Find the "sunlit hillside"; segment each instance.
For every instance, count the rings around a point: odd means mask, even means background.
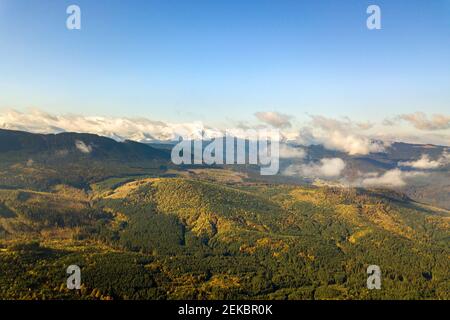
[[[89,192],[61,185],[48,193],[25,190],[1,190],[0,195],[0,232],[2,236],[0,258],[3,271],[0,275],[0,298],[60,298],[89,299],[166,298],[171,299],[230,298],[325,299],[400,298],[448,298],[449,242],[450,215],[448,211],[415,203],[402,195],[380,190],[369,190],[242,183],[235,183],[231,186],[224,183],[187,178],[126,178],[92,184]],[[83,289],[76,294],[65,288],[65,267],[75,263],[83,269]],[[368,291],[365,286],[367,265],[378,264],[383,270],[383,291]]]

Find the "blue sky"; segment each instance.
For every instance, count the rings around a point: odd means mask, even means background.
[[[347,116],[360,120],[381,119],[398,114],[416,112],[449,114],[450,105],[450,0],[417,1],[407,0],[377,1],[349,0],[344,1],[254,0],[172,0],[146,1],[91,0],[87,1],[43,0],[0,0],[0,108],[24,109],[34,107],[53,113],[74,113],[93,115],[144,117],[168,121],[189,121],[196,120],[219,122],[225,119],[248,120],[258,111],[275,111],[300,117],[309,114],[320,114],[332,117]],[[66,30],[66,7],[71,4],[80,5],[82,13],[82,31]],[[382,30],[371,31],[366,28],[366,9],[369,4],[379,4],[382,14]]]

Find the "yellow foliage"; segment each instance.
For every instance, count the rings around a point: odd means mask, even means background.
[[[220,274],[218,275],[214,275],[209,281],[204,284],[202,289],[208,290],[207,289],[207,288],[216,287],[214,288],[228,289],[238,287],[240,286],[240,278],[237,276],[235,276]]]
[[[369,229],[365,229],[356,232],[349,237],[348,240],[350,243],[354,244],[361,238],[372,232],[373,231]]]

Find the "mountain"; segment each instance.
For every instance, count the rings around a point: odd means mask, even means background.
[[[0,294],[1,299],[449,299],[450,211],[416,201],[406,194],[392,189],[331,186],[331,181],[318,186],[303,179],[281,175],[260,177],[255,166],[204,166],[178,167],[170,165],[168,145],[161,145],[159,149],[133,142],[119,142],[98,136],[73,133],[52,135],[39,135],[3,130],[0,134]],[[412,161],[431,146],[401,146],[388,153],[345,158],[350,170],[388,170],[399,160]],[[74,264],[82,269],[82,285],[80,290],[72,291],[66,288],[66,268]],[[382,290],[367,290],[367,269],[368,265],[378,265],[382,273]],[[325,157],[345,157],[340,153],[311,145],[306,161],[317,161]],[[439,189],[443,200],[448,200],[444,189]],[[445,168],[437,173],[445,180]],[[299,159],[287,159],[286,166]]]
[[[147,145],[131,141],[118,142],[111,139],[91,134],[73,133],[47,134],[34,134],[20,131],[0,130],[0,186],[11,188],[32,188],[42,190],[47,190],[52,186],[62,183],[77,187],[88,187],[90,182],[116,175],[131,174],[141,175],[146,174],[161,173],[169,163],[170,157],[169,152],[157,149]]]
[[[169,156],[167,152],[163,152],[148,145],[128,140],[122,142],[118,142],[112,139],[92,134],[78,133],[40,134],[35,134],[19,131],[13,131],[0,129],[0,152],[2,156],[13,156],[26,158],[27,156],[54,157],[69,157],[69,161],[84,157],[97,160],[132,161],[140,161],[160,159],[161,160],[168,160]]]
[[[47,190],[53,186],[62,183],[78,187],[88,188],[90,183],[113,176],[128,175],[161,175],[171,168],[182,172],[186,167],[172,167],[170,160],[170,151],[174,144],[170,142],[145,144],[127,140],[122,142],[96,135],[76,133],[38,134],[0,129],[0,186],[17,188],[31,186],[38,189]],[[324,158],[340,158],[346,163],[338,182],[345,181],[344,185],[358,185],[365,175],[382,175],[399,167],[399,163],[415,161],[425,154],[432,161],[437,161],[449,148],[442,146],[393,143],[385,152],[351,156],[344,152],[329,150],[320,145],[304,146],[292,144],[289,148],[303,150],[306,156],[302,158],[293,156],[280,159],[280,175],[261,177],[257,166],[230,166],[231,169],[247,175],[247,180],[277,183],[309,184],[314,183],[314,179],[298,175],[285,175],[288,166],[306,163],[319,163]],[[450,162],[437,168],[421,170],[425,172],[424,178],[413,179],[404,185],[388,187],[404,193],[416,200],[440,207],[450,209]],[[406,172],[414,172],[414,168],[400,168]]]
[[[277,182],[286,182],[300,184],[314,184],[318,183],[332,185],[353,186],[366,187],[364,179],[372,177],[382,178],[387,173],[386,179],[380,179],[379,187],[384,187],[404,193],[415,200],[443,208],[450,209],[450,148],[445,146],[398,143],[392,143],[384,152],[372,153],[365,155],[350,155],[344,152],[326,149],[321,145],[314,145],[306,146],[295,144],[290,144],[290,148],[303,150],[305,157],[286,157],[280,159],[280,176],[265,177],[266,181]],[[305,165],[321,165],[321,159],[341,159],[345,166],[338,176],[326,177],[305,176],[293,170],[289,170],[289,166],[297,167]],[[256,170],[240,167],[254,177]]]

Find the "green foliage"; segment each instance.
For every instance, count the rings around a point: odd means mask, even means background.
[[[0,231],[6,239],[0,249],[0,298],[39,299],[231,299],[448,299],[449,269],[448,212],[419,205],[398,194],[354,189],[314,188],[262,184],[226,186],[216,182],[174,178],[132,180],[128,177],[105,181],[94,188],[95,197],[17,190],[0,191]],[[81,266],[83,287],[78,293],[67,290],[64,286],[67,276],[64,271],[70,263]],[[382,272],[382,290],[366,290],[366,267],[372,264],[380,265]],[[61,238],[61,230],[69,230],[75,237]]]
[[[180,252],[180,246],[184,246],[184,226],[178,221],[177,217],[163,214],[156,214],[152,212],[134,214],[129,224],[125,230],[120,234],[120,243],[129,250],[134,251],[140,251],[157,254],[176,254]]]

